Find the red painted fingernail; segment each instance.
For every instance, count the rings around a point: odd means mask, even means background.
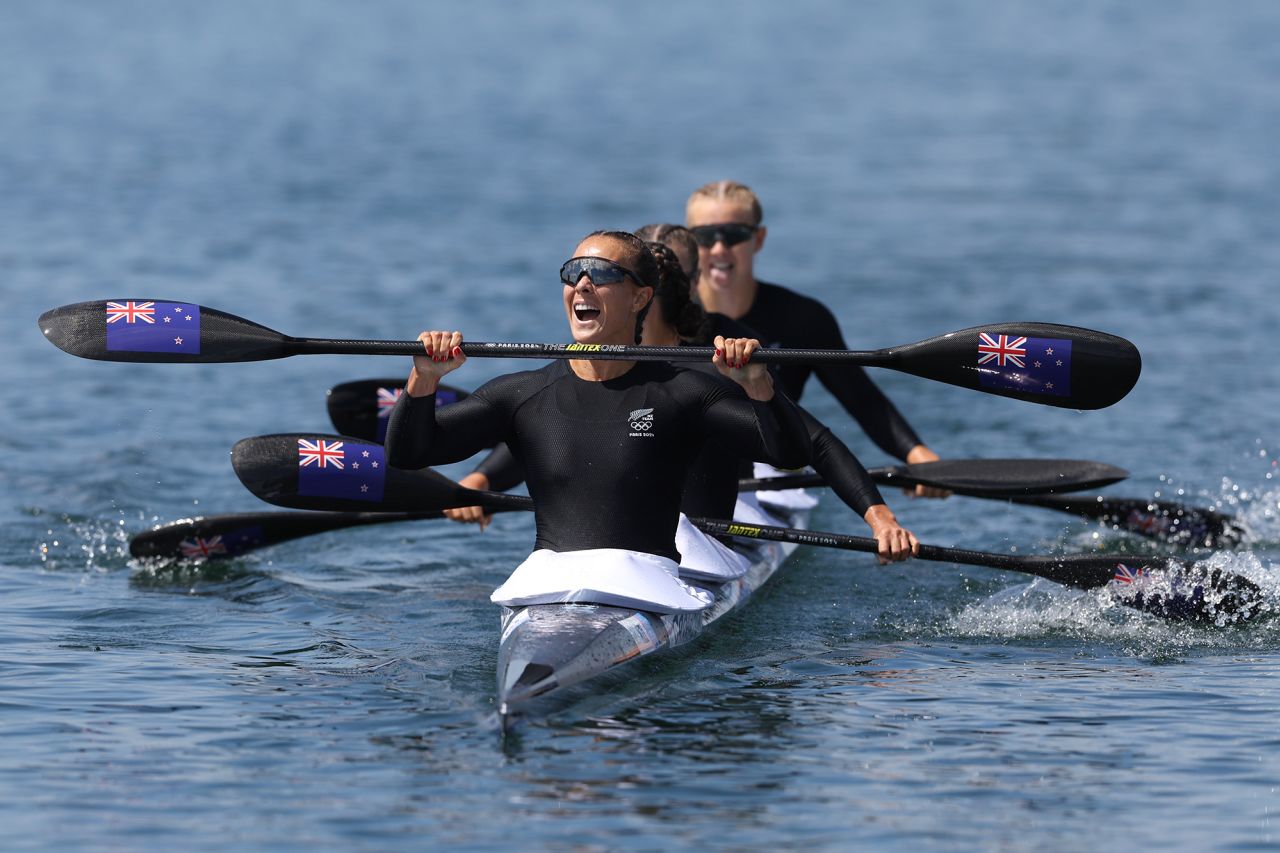
[[[721,349],[720,348],[716,348],[715,353],[716,357],[722,357],[723,354]]]
[[[459,356],[462,352],[460,346],[455,346],[453,350],[453,356]]]
[[[426,346],[426,353],[429,355],[433,354],[433,350],[430,346]]]

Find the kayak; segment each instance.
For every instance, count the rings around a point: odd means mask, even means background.
[[[629,662],[680,647],[703,635],[710,626],[743,607],[753,593],[774,575],[797,546],[792,543],[765,541],[733,542],[732,549],[746,558],[749,567],[743,576],[720,583],[690,578],[685,582],[712,595],[712,605],[697,612],[659,613],[626,607],[572,603],[540,604],[503,608],[497,671],[498,715],[504,731],[521,715],[530,715],[550,704],[549,697],[571,686],[590,681]],[[774,520],[778,526],[805,528],[808,510],[795,510],[779,514]]]

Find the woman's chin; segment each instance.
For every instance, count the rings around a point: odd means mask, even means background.
[[[616,330],[610,331],[593,323],[575,323],[570,326],[571,335],[575,343],[590,345],[628,345],[634,343],[634,338]]]
[[[740,284],[735,276],[717,273],[704,277],[703,282],[709,285],[713,292],[731,292],[738,288]]]
[[[604,343],[605,334],[603,329],[596,324],[592,323],[585,323],[573,322],[570,327],[571,335],[575,343],[584,344],[595,344]]]

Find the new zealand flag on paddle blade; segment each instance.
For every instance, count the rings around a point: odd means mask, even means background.
[[[382,445],[354,441],[347,439],[300,439],[298,443],[299,462],[298,483],[298,494],[304,496],[331,497],[375,502],[383,499],[386,462]]]
[[[376,391],[377,397],[377,421],[376,440],[382,444],[385,440],[391,412],[403,392],[403,387],[396,387],[392,388],[378,387]],[[458,401],[458,396],[455,390],[438,389],[436,393],[436,408]]]
[[[984,387],[1002,388],[1056,396],[1070,396],[1071,340],[1066,340],[979,333],[977,359],[980,383]]]
[[[106,348],[110,351],[117,351],[200,354],[200,311],[197,305],[164,302],[122,300],[105,302]]]
[[[234,556],[263,543],[261,527],[255,525],[206,538],[195,536],[181,541],[180,548],[184,556],[190,559],[200,560],[221,556]]]

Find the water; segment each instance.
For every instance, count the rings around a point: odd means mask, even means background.
[[[586,230],[679,218],[687,192],[704,181],[733,176],[761,192],[770,231],[759,273],[824,299],[856,347],[889,346],[992,320],[1039,319],[1104,329],[1133,339],[1145,357],[1141,383],[1119,406],[1089,414],[1038,407],[890,374],[876,376],[928,442],[947,457],[1052,456],[1101,459],[1133,472],[1108,493],[1188,500],[1238,514],[1252,529],[1245,551],[1214,558],[1280,595],[1275,343],[1280,240],[1278,9],[1269,3],[962,3],[643,6],[233,3],[6,4],[0,29],[0,267],[6,292],[0,566],[0,815],[9,847],[79,849],[285,849],[778,847],[918,849],[1267,848],[1277,844],[1280,626],[1273,618],[1227,629],[1169,624],[1119,607],[1107,596],[984,569],[923,563],[880,569],[862,554],[808,550],[715,636],[500,743],[492,723],[497,615],[486,597],[531,544],[530,518],[500,515],[485,535],[438,523],[365,528],[303,539],[221,566],[142,569],[125,556],[130,534],[178,516],[259,509],[226,464],[229,446],[249,434],[326,429],[323,392],[338,382],[405,372],[397,359],[315,357],[246,365],[136,366],[75,361],[42,341],[33,319],[48,307],[86,299],[147,296],[210,304],[295,335],[406,338],[424,327],[460,327],[474,340],[563,340],[555,269]],[[1152,547],[1057,513],[969,499],[921,503],[886,494],[901,519],[929,543],[1023,553]],[[818,387],[805,398],[872,466],[886,462]],[[813,526],[860,533],[863,525],[827,495]],[[475,360],[458,379],[474,385],[517,364]]]

